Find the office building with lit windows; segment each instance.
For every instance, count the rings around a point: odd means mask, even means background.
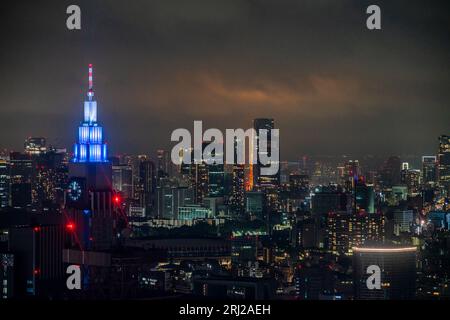
[[[212,216],[212,211],[208,208],[203,207],[199,205],[190,205],[188,206],[183,206],[178,208],[178,219],[181,220],[189,220],[204,219],[211,218]]]
[[[29,155],[16,152],[12,152],[10,155],[10,198],[12,208],[23,209],[30,208],[32,204],[32,188],[33,166],[33,162]]]
[[[130,165],[122,164],[120,165],[112,166],[112,177],[113,189],[121,193],[124,199],[132,199],[133,195],[133,177],[132,168]]]
[[[0,159],[0,209],[5,208],[9,206],[10,188],[10,168],[9,163],[10,162],[5,159]]]
[[[232,209],[235,215],[239,216],[243,214],[245,207],[245,169],[244,165],[235,164],[237,165],[233,165],[232,178],[232,186],[231,199],[230,199]]]
[[[414,299],[415,295],[416,281],[416,247],[354,247],[353,253],[354,287],[355,299],[362,300],[409,300]],[[380,269],[380,288],[369,289],[366,282],[370,274],[366,273],[369,266],[378,266]]]
[[[38,156],[43,154],[46,153],[47,149],[46,143],[46,139],[42,137],[30,137],[25,141],[24,145],[25,153],[32,156]]]
[[[429,184],[433,184],[436,182],[437,176],[437,160],[436,156],[423,156],[422,159],[422,184],[424,185]]]
[[[256,191],[263,191],[266,197],[266,202],[269,209],[276,210],[279,204],[280,169],[275,175],[266,175],[262,173],[262,169],[271,166],[262,164],[260,158],[261,155],[272,155],[272,151],[275,151],[280,146],[275,146],[273,141],[271,139],[271,130],[275,129],[274,123],[274,119],[266,118],[259,118],[253,120],[253,128],[255,132],[255,136],[251,141],[257,146],[252,150],[256,150],[256,154],[252,155],[254,163],[251,167],[251,172],[253,188]],[[262,139],[261,134],[266,134],[267,150],[260,150],[259,142]]]
[[[438,161],[438,170],[439,184],[444,187],[447,191],[447,196],[450,192],[450,139],[450,135],[441,135],[439,138],[439,145],[437,161]]]
[[[74,247],[92,250],[108,250],[113,244],[113,231],[115,223],[114,213],[118,203],[113,203],[112,178],[112,166],[107,157],[107,147],[103,135],[103,128],[99,123],[97,117],[97,103],[94,99],[93,80],[93,67],[89,64],[89,87],[87,95],[87,99],[84,103],[84,118],[78,129],[78,140],[74,147],[74,155],[69,165],[69,177],[68,186],[65,197],[65,206],[68,213],[68,219],[67,224],[72,226],[73,232],[72,243]]]

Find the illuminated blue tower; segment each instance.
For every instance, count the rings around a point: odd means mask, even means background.
[[[69,178],[65,201],[65,207],[68,220],[67,224],[72,226],[70,232],[75,235],[72,239],[76,245],[84,250],[109,250],[115,239],[115,223],[116,215],[113,201],[112,176],[112,164],[107,159],[107,147],[103,139],[103,128],[97,121],[97,104],[94,99],[92,65],[89,63],[89,89],[87,94],[88,98],[84,103],[84,119],[78,127],[78,137],[77,142],[74,146],[74,155],[69,165]]]
[[[87,94],[88,100],[84,102],[84,120],[78,128],[78,141],[74,146],[74,157],[72,161],[76,163],[97,163],[108,162],[107,157],[107,146],[103,140],[103,128],[97,121],[97,103],[94,99],[93,82],[93,69],[92,64],[89,64],[89,89]]]

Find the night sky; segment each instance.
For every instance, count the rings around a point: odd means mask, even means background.
[[[75,142],[78,123],[82,120],[82,105],[87,88],[87,63],[94,63],[94,87],[99,108],[99,119],[104,126],[112,153],[151,153],[157,148],[171,148],[170,133],[177,128],[193,129],[193,120],[203,120],[206,128],[250,128],[255,117],[273,117],[280,132],[282,158],[293,160],[304,154],[412,154],[419,155],[436,153],[438,134],[450,134],[450,1],[339,1],[335,0],[285,1],[182,0],[142,1],[18,1],[0,4],[0,148],[21,149],[26,136],[46,136],[50,143],[69,148]],[[77,3],[82,9],[82,31],[69,31],[66,27],[66,7]],[[366,30],[366,7],[376,3],[382,8],[382,31]]]

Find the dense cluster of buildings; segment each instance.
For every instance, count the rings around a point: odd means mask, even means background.
[[[371,159],[351,160],[346,157],[322,158],[303,157],[298,161],[280,163],[280,169],[276,175],[262,175],[262,164],[215,164],[199,163],[174,165],[167,150],[158,150],[155,156],[143,155],[109,156],[102,127],[98,119],[90,64],[89,71],[89,88],[84,106],[83,120],[78,128],[78,138],[71,152],[47,145],[45,138],[29,137],[22,152],[8,152],[0,157],[0,298],[109,299],[124,299],[172,296],[186,296],[243,299],[410,299],[449,298],[450,266],[450,135],[441,135],[436,144],[436,154],[422,157],[417,165],[392,156],[379,163]],[[70,265],[81,266],[82,289],[70,291],[66,286],[66,268]],[[381,289],[367,289],[367,267],[375,264],[381,268]],[[274,119],[254,119],[254,130],[275,128]]]

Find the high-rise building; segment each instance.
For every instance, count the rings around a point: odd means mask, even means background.
[[[423,156],[422,159],[422,184],[425,185],[429,184],[433,184],[436,182],[437,176],[437,160],[436,156]]]
[[[69,165],[69,180],[65,198],[65,202],[68,219],[67,225],[73,232],[72,243],[74,248],[85,250],[107,250],[111,248],[115,239],[114,227],[118,227],[116,223],[119,206],[120,198],[113,195],[112,184],[112,166],[107,157],[107,147],[103,139],[103,128],[97,120],[97,103],[94,99],[92,65],[89,65],[89,89],[87,95],[88,99],[84,103],[84,119],[78,129],[78,140],[74,147],[74,156]]]
[[[308,175],[300,174],[290,174],[289,177],[289,194],[290,198],[295,199],[304,199],[305,197],[309,195],[309,177]]]
[[[213,163],[208,165],[208,197],[223,197],[225,193],[224,190],[225,177],[224,164],[217,163]],[[223,158],[223,154],[217,154],[216,155],[214,151],[210,156],[214,158]]]
[[[364,181],[358,180],[360,181],[356,181],[354,192],[355,192],[355,203],[356,213],[364,212],[369,213],[375,213],[375,194],[374,190],[373,185],[366,184]]]
[[[157,174],[158,178],[171,176],[172,175],[170,154],[165,150],[161,149],[157,149]]]
[[[200,163],[193,163],[189,164],[187,168],[183,169],[189,171],[190,186],[194,189],[194,195],[195,203],[200,205],[203,203],[203,199],[208,196],[209,192],[209,170],[210,166],[203,161]],[[207,143],[202,143],[202,154],[207,144]]]
[[[386,188],[390,188],[395,185],[399,185],[401,182],[401,161],[399,157],[395,156],[390,156],[386,161],[383,166],[380,174],[381,178],[381,185]]]
[[[157,175],[155,166],[153,162],[149,159],[142,159],[139,164],[139,168],[140,186],[141,184],[139,199],[140,197],[140,205],[146,209],[147,214],[151,214],[154,213],[155,206],[156,188],[157,185],[156,178]]]
[[[160,219],[178,219],[178,208],[183,207],[189,206],[194,204],[193,200],[193,195],[194,193],[192,189],[187,187],[179,187],[168,183],[157,187],[157,201],[156,205],[157,209],[157,217]]]
[[[89,65],[89,89],[87,94],[88,98],[84,103],[84,119],[78,129],[78,141],[74,146],[74,157],[72,161],[74,163],[109,163],[107,159],[107,146],[103,138],[103,128],[97,121],[97,103],[94,99],[92,65]]]
[[[256,186],[266,188],[275,189],[279,186],[280,182],[280,172],[274,175],[263,175],[261,172],[261,168],[269,165],[262,165],[259,158],[259,154],[263,152],[262,150],[259,150],[260,130],[267,130],[267,150],[264,151],[265,153],[270,155],[272,151],[273,147],[271,141],[271,137],[270,133],[273,128],[274,130],[274,119],[262,118],[254,119],[253,123],[253,127],[255,131],[256,137],[252,140],[256,145],[255,151],[256,149],[257,153],[252,157],[256,157],[256,163],[252,166],[253,178],[253,185]]]
[[[213,165],[209,165],[208,172],[209,175],[208,180],[208,196],[211,197],[223,197],[224,195],[224,181],[225,177],[224,166],[223,164],[215,164]]]
[[[397,210],[395,211],[394,212],[394,233],[398,235],[403,232],[411,233],[413,230],[413,228],[415,220],[415,216],[413,210]]]
[[[319,236],[318,237],[319,246],[324,246],[330,248],[331,244],[328,230],[330,230],[329,214],[332,213],[339,212],[339,215],[346,213],[345,217],[352,213],[353,207],[352,194],[348,192],[344,192],[342,189],[333,187],[316,187],[312,196],[311,203],[311,210],[312,216],[316,222]],[[338,225],[335,225],[336,228],[342,228]],[[332,226],[335,222],[331,222]],[[335,240],[339,242],[341,240]]]
[[[245,170],[245,165],[238,163],[237,153],[238,149],[237,150],[238,145],[241,141],[235,136],[234,145],[234,163],[232,166],[232,174],[231,197],[230,202],[232,211],[235,215],[240,216],[245,212],[245,193],[246,189]]]
[[[298,169],[300,174],[309,175],[309,166],[308,168],[309,161],[310,159],[305,155],[300,159],[298,163],[299,163]]]
[[[140,180],[139,170],[140,164],[140,156],[130,156],[128,159],[127,164],[131,167],[132,171],[132,187],[133,193],[132,197],[136,202],[139,198],[139,196],[141,192],[140,187],[141,189]]]
[[[40,221],[43,216],[40,215],[34,219],[32,226],[29,223],[31,219],[22,219],[19,224],[9,227],[9,250],[13,253],[14,260],[9,262],[13,264],[13,293],[14,297],[21,298],[34,297],[32,296],[51,297],[60,293],[63,289],[64,279],[65,275],[62,260],[63,256],[62,253],[66,234],[63,224],[60,223],[61,215],[52,215],[51,220],[47,215],[45,221]]]
[[[8,207],[10,203],[9,199],[10,197],[10,167],[9,163],[10,162],[5,159],[0,159],[0,209],[3,208]]]
[[[25,141],[24,146],[25,153],[32,156],[41,155],[47,152],[46,141],[46,139],[42,137],[30,137]]]
[[[438,170],[439,184],[444,187],[447,191],[448,196],[450,193],[450,135],[441,135],[439,138],[438,162]]]
[[[354,184],[358,179],[361,174],[361,172],[360,165],[358,160],[349,160],[345,163],[344,168],[344,174],[343,181],[340,182],[349,189],[349,190],[354,188]]]
[[[327,237],[325,242],[327,246],[328,251],[336,255],[345,255],[349,253],[351,246],[351,242],[350,227],[353,215],[350,213],[343,211],[337,212],[330,212],[327,217],[326,224],[326,229]]]
[[[329,187],[317,187],[314,191],[312,198],[312,214],[315,216],[326,216],[328,213],[338,211],[344,211],[350,213],[352,212],[352,195],[349,193],[335,188]]]
[[[353,250],[353,256],[354,284],[355,298],[359,300],[382,300],[386,299],[397,300],[411,300],[415,298],[416,266],[416,247],[355,247]],[[368,279],[371,275],[376,276],[372,271],[368,272],[368,268],[374,266],[380,270],[380,288],[368,286]]]
[[[408,190],[408,194],[413,196],[419,193],[420,191],[420,183],[421,171],[419,170],[411,169],[407,171],[406,176],[406,180],[405,182]]]
[[[14,297],[14,273],[15,269],[14,262],[14,254],[10,253],[0,253],[0,299],[9,299]]]
[[[120,192],[122,196],[126,199],[133,199],[133,180],[132,166],[125,164],[120,164],[122,165],[112,166],[112,181],[114,190]]]
[[[160,219],[175,219],[178,213],[175,209],[174,189],[177,189],[170,185],[161,185],[157,187],[157,199],[156,203],[157,213],[157,217]]]
[[[33,162],[32,195],[33,206],[43,210],[47,210],[51,208],[58,208],[60,203],[62,203],[64,198],[64,194],[67,184],[67,165],[65,161],[66,154],[65,150],[50,150],[39,155],[33,156]]]
[[[190,168],[190,183],[195,192],[194,199],[197,204],[201,204],[204,198],[208,196],[208,189],[209,178],[208,165],[205,163],[198,164],[192,164]]]
[[[383,239],[384,229],[384,220],[382,215],[378,214],[373,214],[365,212],[360,212],[355,214],[344,211],[329,212],[326,222],[326,236],[325,243],[327,248],[332,254],[339,255],[352,255],[352,247],[357,246],[361,246],[369,242],[378,242]]]
[[[235,164],[233,165],[232,180],[232,184],[231,205],[232,209],[235,214],[240,215],[244,212],[245,206],[245,169],[244,165]]]
[[[245,193],[246,205],[245,209],[246,213],[247,214],[251,217],[257,218],[257,219],[261,220],[265,220],[266,216],[266,209],[265,211],[266,203],[266,199],[264,195],[264,193],[257,191],[250,191]]]
[[[404,162],[402,163],[401,172],[401,184],[406,184],[407,182],[407,175],[409,170],[410,170],[409,164],[408,162]]]
[[[319,234],[318,225],[315,219],[309,218],[311,219],[306,219],[298,222],[298,240],[297,238],[298,243],[302,248],[307,249],[314,248],[318,248],[319,244],[319,238],[318,240]]]
[[[33,166],[33,161],[29,155],[23,154],[16,152],[12,152],[10,155],[10,171],[11,195],[10,193],[12,207],[21,209],[30,208],[32,204],[32,188]]]

